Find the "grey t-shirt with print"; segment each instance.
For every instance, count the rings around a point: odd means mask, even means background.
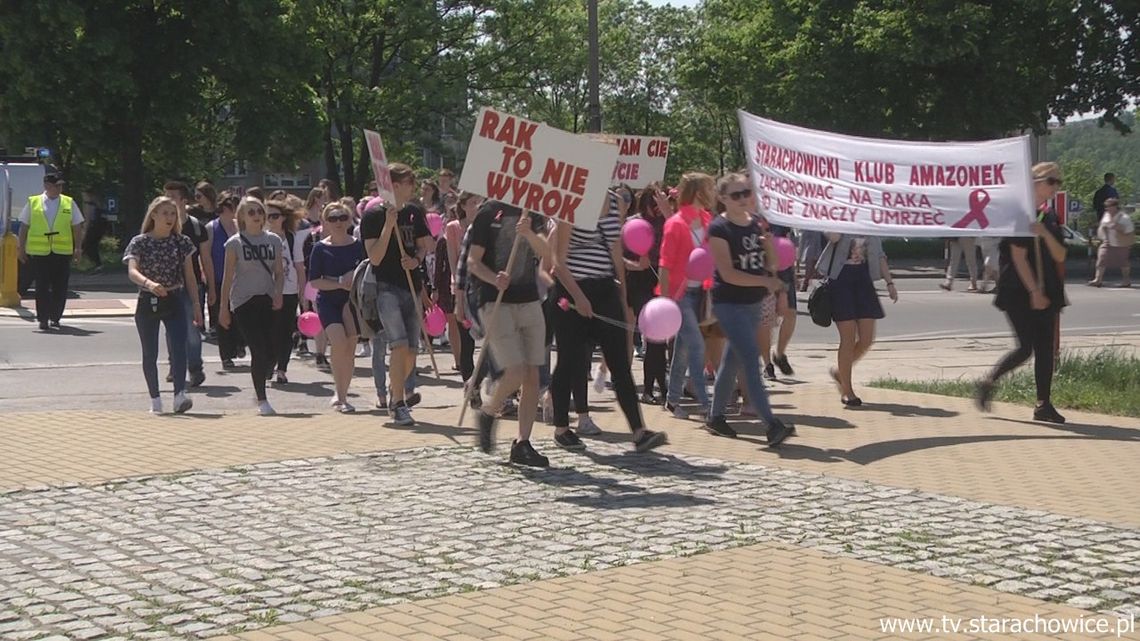
[[[234,253],[237,258],[235,265],[233,284],[230,294],[230,310],[235,310],[250,299],[261,294],[271,296],[276,292],[273,274],[275,262],[282,253],[283,244],[280,237],[270,232],[265,231],[257,235],[252,235],[242,232],[233,235],[224,244],[226,254]]]

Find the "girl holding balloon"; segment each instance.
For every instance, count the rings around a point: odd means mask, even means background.
[[[724,206],[724,213],[711,222],[708,229],[710,250],[716,266],[714,284],[711,291],[713,310],[727,339],[727,348],[718,369],[710,413],[705,429],[716,435],[734,437],[737,433],[726,423],[725,412],[729,399],[733,396],[738,372],[742,372],[750,403],[768,427],[767,438],[769,445],[776,446],[789,436],[792,430],[772,414],[759,366],[760,356],[756,329],[761,326],[765,298],[783,297],[784,282],[774,275],[777,266],[774,248],[770,239],[765,233],[760,218],[753,215],[754,193],[747,178],[741,174],[730,174],[721,178],[718,184],[718,197]]]
[[[629,218],[623,229],[627,283],[627,303],[633,317],[638,317],[647,303],[654,298],[659,279],[654,268],[660,261],[660,249],[668,208],[664,195],[655,184],[642,191],[637,201],[637,215]],[[645,340],[641,403],[659,405],[667,392],[666,375],[666,343]],[[655,387],[660,390],[661,398],[655,394]]]
[[[322,213],[322,227],[326,234],[324,239],[314,244],[308,263],[308,276],[310,283],[317,291],[315,304],[320,324],[331,345],[331,364],[336,396],[331,405],[341,413],[351,413],[356,410],[347,400],[348,389],[353,374],[355,349],[359,332],[356,322],[356,315],[349,296],[356,266],[364,257],[363,243],[349,235],[348,228],[352,219],[352,210],[337,201],[326,206]],[[302,328],[302,332],[310,335],[319,328]]]

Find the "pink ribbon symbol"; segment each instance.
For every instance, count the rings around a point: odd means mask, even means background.
[[[986,229],[989,224],[988,218],[985,214],[985,207],[990,203],[991,199],[987,192],[983,189],[976,189],[970,193],[969,200],[969,210],[966,216],[953,225],[952,228],[965,228],[976,220],[980,229]]]

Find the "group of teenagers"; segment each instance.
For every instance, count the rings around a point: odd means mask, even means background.
[[[250,370],[259,414],[274,414],[266,393],[267,380],[285,384],[299,309],[313,308],[323,328],[318,357],[330,346],[335,411],[354,413],[348,397],[359,335],[372,335],[376,408],[389,410],[396,425],[413,425],[416,363],[425,307],[438,304],[445,314],[467,402],[477,411],[479,448],[493,450],[496,424],[505,411],[517,412],[517,433],[508,455],[512,463],[545,468],[550,462],[530,444],[539,409],[553,427],[556,446],[575,451],[586,448],[578,434],[598,433],[588,414],[587,390],[594,351],[599,350],[637,451],[648,451],[667,442],[664,432],[647,429],[641,405],[661,405],[676,418],[698,418],[714,436],[736,437],[729,416],[758,416],[766,424],[768,444],[776,446],[795,433],[794,426],[773,414],[763,380],[794,373],[785,353],[796,323],[796,268],[779,269],[772,238],[792,231],[768,223],[758,211],[748,175],[687,173],[673,190],[651,185],[639,191],[622,186],[612,189],[593,230],[571,226],[451,187],[451,172],[421,185],[410,166],[390,165],[393,200],[375,198],[374,184],[362,202],[329,198],[328,188],[314,188],[306,201],[283,193],[216,194],[207,182],[195,188],[196,207],[188,208],[189,187],[174,181],[148,207],[142,229],[123,252],[131,280],[140,287],[136,319],[153,413],[162,413],[157,364],[159,325],[165,325],[176,414],[192,408],[185,388],[202,384],[201,335],[204,301],[216,323],[223,366],[230,368],[241,343],[250,350]],[[829,283],[830,313],[840,335],[836,365],[830,371],[844,406],[861,406],[852,384],[852,368],[873,345],[876,320],[885,317],[874,282],[884,280],[889,298],[899,298],[879,237],[827,233],[814,270]],[[1052,373],[1052,324],[1065,299],[1057,270],[1043,269],[1028,237],[1002,240],[998,303],[1013,325],[1019,344],[978,387],[978,403],[986,409],[997,380],[1035,354],[1039,399],[1035,419],[1064,422],[1048,400]],[[639,340],[635,318],[657,295],[672,298],[681,308],[681,328],[668,344]],[[622,244],[622,226],[637,217],[650,223],[656,238],[648,254],[636,255]],[[1049,200],[1060,184],[1059,167],[1048,163],[1033,167],[1039,205]],[[704,247],[716,262],[713,278],[703,281],[689,278],[688,259],[695,248]],[[1060,231],[1044,215],[1032,229],[1056,261]],[[363,263],[373,311],[361,314],[358,269]],[[645,361],[640,395],[631,374],[635,348]],[[579,419],[577,431],[569,425],[571,398]],[[307,284],[317,291],[312,302],[299,296]],[[484,339],[478,367],[474,360],[476,338]],[[697,402],[692,413],[681,406],[684,395]],[[442,217],[434,235],[428,223],[431,214]],[[710,397],[706,372],[716,373]],[[488,399],[478,390],[490,378]]]

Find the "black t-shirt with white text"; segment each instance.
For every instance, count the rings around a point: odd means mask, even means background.
[[[417,240],[431,235],[426,222],[426,213],[418,204],[408,203],[401,208],[397,216],[397,230],[406,254],[415,257],[417,250]],[[394,231],[388,249],[379,265],[374,266],[373,271],[378,281],[396,286],[407,287],[407,279],[404,269],[401,265],[401,255],[397,241],[397,235]],[[362,240],[366,248],[370,239],[380,238],[388,211],[384,208],[377,208],[365,212],[360,224]],[[422,269],[416,269],[411,271],[417,293],[422,286]]]
[[[724,216],[718,216],[709,224],[708,233],[709,238],[721,238],[727,242],[734,267],[738,270],[754,275],[769,275],[765,261],[763,238],[763,229],[759,217],[752,216],[747,225],[737,225]],[[713,279],[712,298],[715,303],[751,304],[760,302],[767,293],[767,289],[763,287],[740,286],[726,282],[718,270]]]

